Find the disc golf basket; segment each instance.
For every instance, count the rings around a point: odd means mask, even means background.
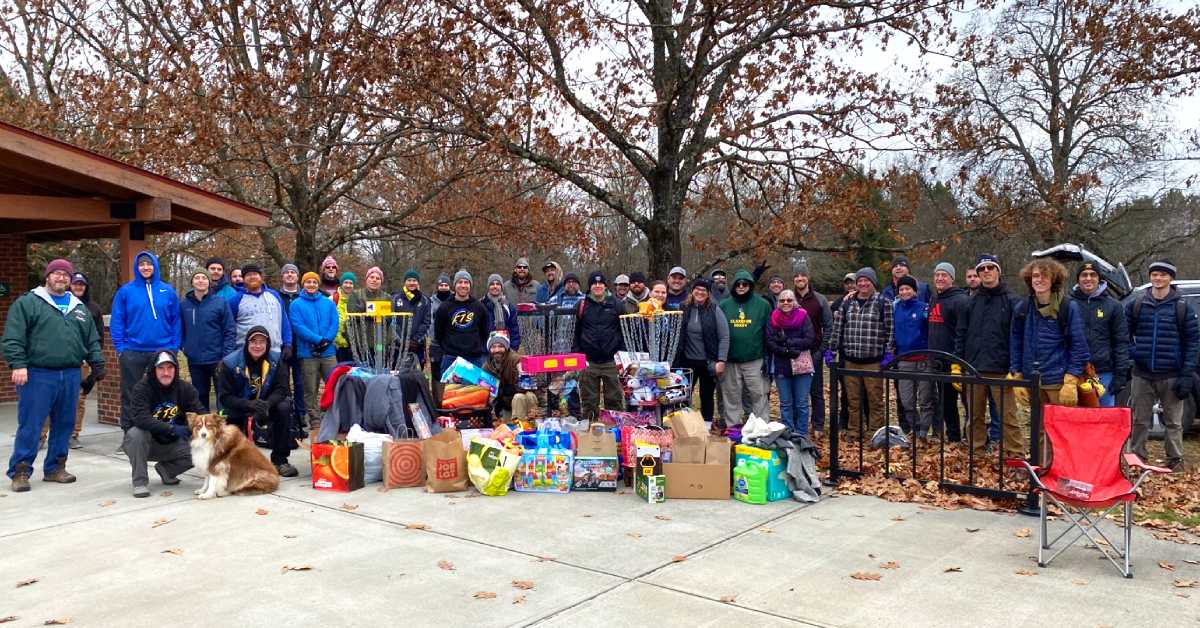
[[[408,312],[392,312],[390,302],[382,301],[374,301],[367,304],[367,312],[359,313],[349,313],[346,323],[346,335],[353,359],[359,366],[378,374],[391,373],[399,370],[409,359],[408,341],[412,330],[412,314]]]
[[[672,362],[683,332],[683,313],[679,311],[658,311],[649,316],[638,314],[628,314],[620,316],[620,326],[627,351],[645,353],[649,355],[652,362]]]
[[[573,347],[577,315],[576,308],[560,308],[553,304],[536,304],[532,311],[518,311],[518,324],[521,335],[521,353],[526,356],[536,356],[571,353]],[[539,393],[545,393],[547,402],[546,411],[548,416],[552,415],[549,391],[551,375],[547,373],[531,375]]]

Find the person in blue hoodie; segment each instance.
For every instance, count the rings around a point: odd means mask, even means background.
[[[928,305],[919,298],[917,281],[912,276],[904,275],[897,280],[898,299],[894,302],[893,309],[895,340],[898,354],[928,349]],[[907,433],[913,433],[920,438],[926,438],[935,413],[935,384],[931,381],[897,380],[901,413],[900,421],[902,429]],[[896,367],[899,371],[924,373],[930,371],[930,363],[926,355],[916,355],[909,357],[900,358]]]
[[[225,299],[211,291],[212,284],[206,270],[196,270],[192,275],[191,282],[193,289],[188,291],[181,302],[182,334],[182,350],[187,358],[190,379],[199,396],[200,403],[206,413],[210,411],[210,393],[214,387],[217,367],[222,358],[235,349],[236,335],[232,313]]]
[[[303,377],[303,391],[308,429],[318,429],[322,417],[319,408],[319,394],[321,383],[327,380],[337,363],[334,344],[339,330],[339,316],[336,304],[321,291],[321,280],[318,274],[310,271],[304,274],[301,282],[302,290],[297,298],[292,301],[289,312],[297,356],[300,361]]]
[[[177,351],[182,343],[182,329],[179,300],[172,286],[161,279],[158,257],[148,251],[141,251],[133,259],[133,279],[120,287],[114,297],[110,319],[110,336],[118,358],[121,380],[121,417],[129,417],[132,387],[142,378],[157,353],[164,350]]]
[[[224,299],[227,304],[233,296],[237,294],[237,290],[231,285],[229,276],[227,276],[226,265],[222,258],[214,256],[209,258],[205,263],[205,267],[208,271],[211,283],[210,292]]]
[[[253,263],[246,263],[241,270],[245,289],[237,293],[229,303],[236,327],[236,341],[238,345],[244,344],[248,330],[256,326],[262,326],[270,333],[272,341],[271,351],[279,353],[285,362],[290,359],[292,352],[292,330],[284,300],[279,294],[265,284],[261,267]]]

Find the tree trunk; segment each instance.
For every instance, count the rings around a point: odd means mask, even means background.
[[[648,260],[650,276],[657,279],[666,279],[669,269],[681,263],[682,250],[679,220],[679,211],[665,206],[656,206],[648,227],[644,231],[648,244]]]

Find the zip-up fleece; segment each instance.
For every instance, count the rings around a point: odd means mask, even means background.
[[[150,352],[166,349],[178,350],[182,341],[182,330],[179,301],[174,289],[160,278],[160,268],[158,258],[148,251],[142,251],[135,256],[133,263],[133,279],[122,286],[115,295],[110,318],[110,331],[113,344],[118,354],[127,350]],[[144,257],[148,258],[153,265],[153,273],[149,280],[143,279],[137,269],[138,261]]]
[[[235,349],[236,333],[232,312],[223,298],[210,292],[205,294],[204,299],[197,299],[194,290],[189,290],[181,304],[181,316],[183,323],[183,337],[182,348],[190,363],[204,365],[215,364]]]
[[[63,314],[45,287],[39,287],[17,299],[9,309],[2,340],[5,359],[11,369],[27,368],[31,367],[53,369],[77,368],[85,360],[92,366],[104,364],[98,335],[90,312],[84,303],[69,292],[70,297],[67,313]]]

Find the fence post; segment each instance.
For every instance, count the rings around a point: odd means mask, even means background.
[[[1042,406],[1040,394],[1040,373],[1035,362],[1035,371],[1030,379],[1031,387],[1029,392],[1030,398],[1030,453],[1034,466],[1041,466]],[[1025,502],[1017,509],[1021,514],[1029,516],[1040,516],[1039,499],[1034,491],[1035,484],[1031,476]]]
[[[830,372],[828,413],[829,425],[828,429],[829,439],[829,473],[825,483],[831,486],[836,486],[838,481],[839,455],[839,439],[840,422],[839,415],[840,411],[839,404],[840,399],[839,390],[840,377],[837,360],[828,366]]]

